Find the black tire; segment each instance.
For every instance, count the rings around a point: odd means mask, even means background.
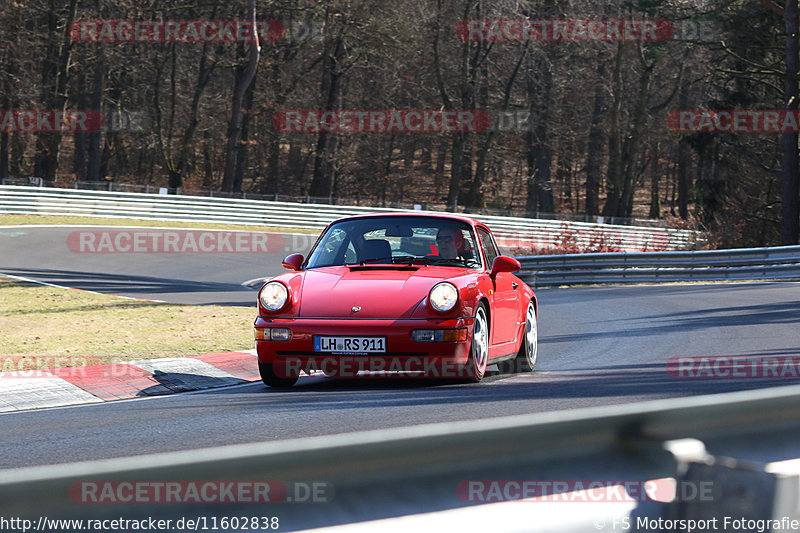
[[[501,362],[498,366],[503,373],[533,372],[538,354],[538,324],[535,307],[533,301],[531,301],[526,312],[526,319],[519,351],[514,359]]]
[[[481,381],[485,374],[488,363],[488,358],[490,326],[489,320],[485,305],[480,303],[476,311],[473,328],[472,342],[470,348],[470,359],[465,367],[466,381],[476,383]]]
[[[272,363],[265,363],[259,362],[259,371],[263,382],[267,385],[274,388],[291,388],[297,381],[299,376],[280,376],[275,373]]]

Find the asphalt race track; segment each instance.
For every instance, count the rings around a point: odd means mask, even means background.
[[[172,303],[234,305],[255,306],[255,290],[241,286],[244,281],[273,276],[283,271],[281,260],[290,253],[307,253],[313,243],[314,235],[291,235],[267,234],[266,253],[237,252],[235,238],[231,239],[225,253],[183,252],[184,246],[168,253],[111,253],[99,246],[99,239],[93,249],[103,253],[92,253],[92,248],[79,246],[81,233],[126,232],[130,235],[152,233],[181,232],[171,227],[162,231],[145,228],[134,228],[87,226],[79,227],[50,226],[46,227],[0,227],[0,272],[70,287],[137,298],[162,300]],[[211,230],[191,230],[195,235],[224,233],[229,235],[234,232]],[[130,247],[131,242],[121,241]],[[242,247],[246,250],[259,247]]]
[[[0,415],[0,469],[269,440],[275,440],[457,420],[473,420],[478,427],[482,418],[633,402],[645,400],[795,384],[799,378],[686,379],[669,375],[665,362],[676,356],[791,356],[800,353],[800,283],[748,283],[540,289],[540,354],[535,373],[527,375],[492,375],[479,384],[402,380],[337,380],[320,377],[302,378],[293,390],[281,393],[257,383],[210,391]],[[244,280],[278,274],[282,257],[290,246],[272,254],[72,254],[64,243],[72,228],[1,228],[0,233],[0,272],[109,293],[189,303],[252,305],[256,291],[240,286]]]

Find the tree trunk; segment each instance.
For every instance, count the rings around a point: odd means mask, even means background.
[[[483,194],[481,190],[485,177],[487,161],[497,130],[492,128],[488,133],[484,133],[477,136],[483,141],[478,150],[477,154],[475,174],[471,183],[468,200],[468,205],[475,207],[483,207]],[[506,109],[510,100],[511,92],[519,72],[521,66],[527,55],[527,47],[525,47],[521,53],[517,62],[505,85],[504,95],[502,100],[501,109]],[[485,109],[488,105],[488,96],[485,89],[481,91],[481,97],[480,108]],[[484,79],[489,75],[484,74]]]
[[[460,198],[461,187],[465,184],[470,184],[472,172],[471,145],[468,132],[456,132],[450,136],[452,140],[451,163],[451,174],[449,182],[447,200],[447,209],[453,212],[457,211]],[[442,0],[438,0],[437,5],[437,22],[433,37],[433,62],[437,86],[444,110],[455,110],[454,102],[448,93],[443,74],[440,45],[440,36],[441,28],[446,26]],[[461,55],[458,62],[461,66],[460,104],[463,109],[472,109],[474,101],[473,90],[469,82],[474,80],[474,72],[469,68],[475,66],[474,60],[470,53],[470,43],[465,41],[461,47]]]
[[[226,148],[226,162],[223,177],[222,190],[226,192],[235,192],[235,176],[238,153],[238,146],[241,138],[242,120],[242,108],[245,92],[254,80],[260,55],[260,46],[257,31],[252,32],[253,39],[250,44],[249,53],[249,61],[241,76],[237,78],[234,89],[230,124],[228,130]],[[252,23],[252,28],[256,28],[256,0],[248,0],[248,20]]]
[[[63,111],[66,107],[72,42],[68,34],[70,24],[76,17],[78,0],[69,0],[64,21],[58,21],[59,6],[64,2],[51,0],[47,13],[48,47],[42,62],[42,102],[46,109],[52,111]],[[34,166],[34,176],[52,180],[56,179],[62,133],[58,132],[39,132],[36,136],[36,152]]]
[[[273,131],[270,135],[268,141],[266,163],[265,180],[262,186],[262,192],[269,194],[277,194],[285,191],[278,191],[282,184],[285,184],[287,175],[286,167],[280,168],[280,136],[279,132]]]
[[[4,179],[8,177],[9,161],[9,133],[3,130],[0,134],[0,180]]]
[[[233,190],[237,192],[242,191],[243,183],[249,162],[249,151],[250,129],[251,117],[255,88],[255,80],[250,85],[245,95],[243,106],[243,113],[241,135],[241,141],[238,146],[238,150]]]
[[[625,141],[622,153],[623,157],[622,190],[621,201],[616,216],[631,218],[632,214],[633,199],[638,179],[642,170],[639,166],[639,148],[642,132],[647,122],[647,103],[650,90],[650,84],[652,73],[655,67],[655,61],[647,64],[644,48],[639,46],[640,63],[643,71],[640,75],[637,99],[632,115],[633,126]]]
[[[87,178],[87,173],[88,133],[80,131],[76,131],[73,135],[74,150],[73,157],[73,170],[76,181],[85,181]],[[77,89],[79,95],[77,103],[79,109],[89,109],[90,105],[86,88],[86,76],[80,76]]]
[[[89,132],[87,178],[88,181],[99,181],[104,177],[102,174],[102,152],[101,148],[102,140],[102,131]],[[100,51],[95,65],[94,74],[91,109],[101,115],[102,108],[105,85],[106,73],[107,72],[103,58],[102,51]]]
[[[468,151],[466,133],[453,133],[452,138],[451,167],[451,177],[448,190],[447,206],[450,211],[455,212],[458,210],[460,191],[462,182],[467,180],[469,172],[466,163]]]
[[[209,81],[216,65],[215,63],[208,65],[207,50],[210,43],[204,42],[201,53],[196,84],[189,113],[188,125],[182,137],[177,163],[172,162],[168,162],[168,167],[170,167],[175,171],[176,179],[175,187],[181,187],[189,172],[189,161],[194,149],[194,138],[197,127],[199,123],[198,117],[200,101],[205,88]],[[211,16],[213,17],[216,13],[216,6]]]
[[[607,185],[606,191],[607,195],[603,211],[604,216],[613,217],[617,215],[620,206],[622,189],[623,160],[621,134],[621,111],[623,96],[623,85],[621,73],[622,52],[623,48],[622,43],[618,43],[613,70],[613,99],[610,114],[610,131],[608,139],[609,155],[609,160],[606,179]]]
[[[601,50],[597,57],[597,69],[596,73],[593,108],[588,140],[586,167],[586,190],[585,213],[590,216],[596,216],[599,212],[599,200],[600,178],[602,170],[603,151],[605,142],[605,130],[604,125],[607,108],[605,101],[605,84],[606,68],[604,55]]]
[[[681,219],[688,219],[688,209],[689,183],[690,179],[689,172],[689,168],[691,161],[688,145],[684,140],[680,140],[678,144],[677,194],[678,214]],[[679,109],[687,109],[688,105],[688,96],[689,88],[688,81],[684,81],[679,94]]]
[[[318,133],[314,163],[314,172],[309,192],[309,196],[330,198],[333,193],[333,183],[335,170],[332,152],[334,143],[330,132],[322,130]],[[335,109],[339,94],[341,73],[339,64],[344,51],[344,44],[341,36],[330,43],[324,51],[322,80],[321,85],[322,98],[325,103],[324,109],[327,111]]]
[[[658,156],[659,158],[659,144],[655,141],[652,146],[651,186],[651,197],[649,213],[649,218],[653,219],[657,219],[661,217],[661,211],[659,194],[660,172]]]
[[[444,176],[445,166],[449,144],[445,139],[439,143],[436,158],[435,174],[438,176]]]
[[[544,60],[539,60],[527,71],[527,93],[529,105],[529,116],[536,125],[534,129],[526,131],[525,136],[526,141],[528,186],[527,190],[526,211],[531,212],[543,212],[550,213],[554,212],[554,202],[552,190],[551,176],[552,154],[549,135],[550,106],[552,85],[552,74]]]
[[[213,170],[213,163],[211,151],[212,139],[209,131],[204,132],[203,153],[204,170],[203,181],[203,189],[211,189],[214,187]]]
[[[22,174],[22,164],[25,152],[25,143],[23,136],[20,132],[14,132],[11,134],[10,145],[11,145],[10,150],[9,173],[12,175],[18,175]]]
[[[303,155],[301,143],[296,140],[291,140],[288,157],[288,171],[293,181],[297,182],[301,181],[304,174],[306,163],[306,157]]]
[[[386,207],[387,201],[387,195],[391,174],[391,169],[396,136],[393,131],[390,135],[386,159],[384,163],[383,174],[381,182],[381,207]]]
[[[782,202],[781,213],[781,229],[780,236],[782,245],[797,245],[800,231],[800,217],[799,178],[800,174],[798,154],[798,132],[788,132],[782,134],[781,140],[782,156],[781,181]],[[796,113],[798,109],[798,71],[800,67],[800,43],[798,39],[798,0],[785,0],[783,15],[785,20],[786,34],[785,46],[786,68],[784,76],[784,108],[792,113]]]

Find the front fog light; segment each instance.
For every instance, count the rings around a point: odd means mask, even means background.
[[[269,328],[269,336],[270,340],[277,341],[286,341],[291,340],[291,330],[288,328]]]
[[[435,342],[435,330],[412,330],[412,337],[413,341],[418,342]]]
[[[454,342],[465,341],[467,338],[467,328],[457,328],[453,329],[442,329],[420,330],[412,330],[412,340],[416,342]]]

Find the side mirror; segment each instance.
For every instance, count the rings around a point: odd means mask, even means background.
[[[287,269],[296,271],[299,270],[304,258],[302,254],[292,254],[283,259],[282,266]]]
[[[501,272],[506,272],[511,273],[516,272],[521,269],[521,265],[519,261],[511,257],[505,256],[498,256],[493,260],[490,276],[494,277],[497,274]]]

